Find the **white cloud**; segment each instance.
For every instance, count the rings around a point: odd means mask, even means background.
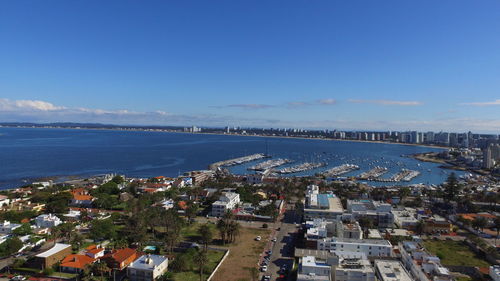
[[[354,99],[349,99],[348,102],[353,103],[366,103],[382,105],[386,105],[405,106],[418,106],[423,104],[422,102],[416,101],[406,101],[386,100],[372,100]]]
[[[0,99],[0,110],[5,111],[17,111],[21,110],[32,111],[53,111],[62,110],[66,107],[56,106],[51,103],[43,101],[35,100],[18,100]]]
[[[328,99],[321,99],[317,101],[319,104],[324,105],[331,105],[336,104],[336,100],[331,98],[326,98]]]
[[[496,100],[488,102],[479,102],[463,103],[460,105],[464,105],[479,106],[489,106],[500,105],[500,99],[496,99]]]

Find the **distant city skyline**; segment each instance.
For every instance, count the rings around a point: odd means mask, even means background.
[[[5,44],[0,44],[0,122],[73,122],[130,125],[226,126],[358,130],[440,131],[500,133],[500,33],[500,1],[423,1],[413,2],[391,1],[275,1],[219,1],[163,2],[96,1],[72,2],[6,1],[0,3],[0,37]]]

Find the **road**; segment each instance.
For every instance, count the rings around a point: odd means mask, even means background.
[[[275,230],[279,227],[280,231],[275,231],[276,243],[270,242],[266,249],[272,248],[272,253],[268,267],[268,270],[260,275],[260,279],[265,275],[271,276],[271,280],[275,281],[280,275],[279,270],[284,264],[288,270],[292,270],[294,259],[293,252],[294,250],[298,227],[296,224],[301,223],[295,212],[292,206],[288,206],[283,216],[281,217],[279,222],[275,223]]]

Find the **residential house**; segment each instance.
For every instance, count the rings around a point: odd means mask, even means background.
[[[132,281],[150,281],[154,280],[165,273],[168,267],[168,258],[163,256],[157,255],[144,255],[131,263],[130,263],[127,269],[127,277]]]
[[[62,222],[56,215],[52,214],[44,214],[37,216],[35,219],[35,223],[38,229],[39,228],[51,228],[56,226],[62,223]]]
[[[21,224],[12,223],[9,221],[2,221],[4,222],[0,222],[0,234],[12,234],[14,230],[22,226],[21,225]]]
[[[135,250],[130,248],[123,248],[125,249],[120,249],[114,250],[110,253],[106,254],[102,259],[103,260],[107,263],[110,268],[118,270],[122,270],[129,266],[129,264],[136,260],[138,258],[142,255]]]
[[[219,198],[219,200],[213,203],[212,206],[212,216],[219,217],[223,216],[228,210],[233,210],[240,202],[240,197],[238,193],[230,192],[224,192]]]

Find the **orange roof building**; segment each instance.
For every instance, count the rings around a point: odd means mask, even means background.
[[[82,271],[85,267],[86,266],[91,264],[95,262],[96,260],[86,255],[71,254],[71,255],[66,256],[61,262],[61,270],[64,272],[74,273],[78,273]]]
[[[102,259],[103,260],[108,264],[108,267],[115,269],[122,270],[128,266],[131,263],[143,255],[135,250],[130,248],[125,248],[123,249],[119,249],[105,255]]]

